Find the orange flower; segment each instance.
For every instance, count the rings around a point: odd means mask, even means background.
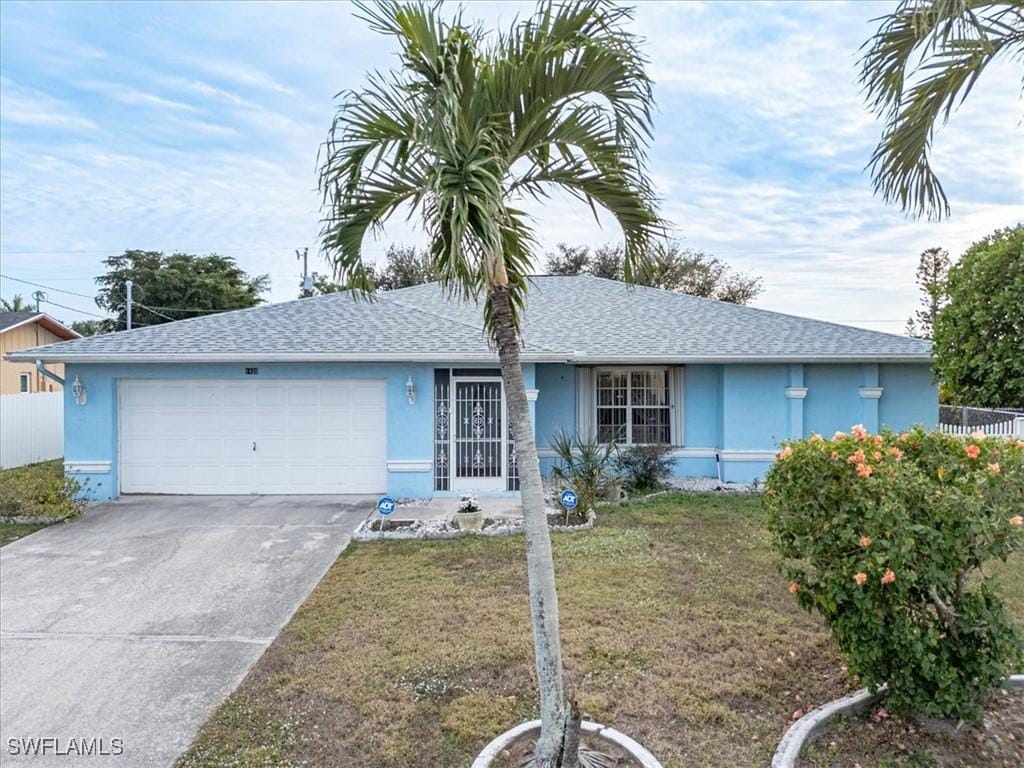
[[[846,433],[841,431],[836,431],[831,439],[834,441],[838,441],[843,439],[847,437]]]
[[[994,475],[999,475],[1001,470],[999,463],[991,463],[987,464],[987,468],[988,472]]]
[[[793,455],[793,449],[789,446],[785,446],[783,450],[776,455],[776,457],[779,461],[787,459]]]
[[[977,429],[971,433],[971,438],[975,440],[985,440],[987,436],[985,432],[979,429]]]
[[[904,452],[900,449],[896,447],[890,448],[890,455],[897,460],[902,459]]]
[[[838,452],[833,451],[831,454],[831,460],[836,461],[840,458]]]
[[[884,440],[882,435],[875,435],[873,439],[874,445],[879,447],[883,444]]]
[[[868,578],[867,574],[863,572],[859,572],[854,575],[854,580],[857,584],[862,586],[867,580]]]
[[[870,477],[873,471],[872,467],[866,464],[862,463],[857,465],[857,473],[859,477],[866,478]]]
[[[865,462],[866,458],[863,450],[859,449],[848,458],[848,463],[861,463]]]
[[[891,569],[887,568],[884,573],[881,579],[881,583],[885,585],[890,584],[894,582],[896,578],[895,573]]]
[[[1015,515],[1014,517],[1010,518],[1009,523],[1014,526],[1019,526],[1024,525],[1024,518],[1020,515]]]
[[[873,460],[877,461],[881,461],[882,457],[882,453],[878,451],[873,451],[872,456]]]
[[[873,540],[869,537],[863,534],[860,538],[859,543],[861,547],[866,548],[871,545]]]
[[[817,433],[813,433],[809,438],[810,442],[819,443],[824,441],[821,435]]]
[[[858,441],[862,441],[867,438],[868,433],[862,424],[858,424],[851,427],[851,433]]]
[[[980,454],[980,447],[976,445],[972,444],[967,446],[965,452],[968,457],[972,459],[977,459]]]
[[[800,590],[800,585],[794,581],[789,584],[788,589],[790,593],[795,594]]]

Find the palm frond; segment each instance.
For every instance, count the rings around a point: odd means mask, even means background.
[[[359,11],[373,29],[397,39],[402,65],[398,73],[372,75],[362,89],[344,94],[324,150],[319,176],[325,211],[322,240],[340,275],[359,278],[361,245],[368,232],[378,230],[399,207],[407,206],[431,238],[430,255],[443,288],[464,298],[477,298],[493,286],[507,286],[517,328],[525,300],[534,242],[531,220],[512,205],[519,194],[546,197],[555,186],[568,190],[595,210],[605,208],[619,223],[626,239],[627,277],[634,275],[648,239],[659,231],[655,197],[647,175],[645,154],[654,100],[637,39],[624,29],[631,12],[604,0],[542,1],[536,13],[493,37],[463,23],[460,16],[442,20],[437,4],[385,2],[359,5]],[[485,303],[485,322],[491,327],[492,311]]]
[[[861,62],[861,78],[870,107],[887,120],[883,135],[868,164],[876,193],[888,202],[898,202],[906,213],[937,219],[950,214],[948,199],[929,161],[935,127],[948,120],[954,108],[966,98],[987,66],[1000,55],[1024,56],[1024,16],[1018,3],[996,3],[973,0],[903,0],[892,14],[883,18],[878,32],[864,45],[867,50]]]

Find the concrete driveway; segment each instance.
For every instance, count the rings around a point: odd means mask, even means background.
[[[49,528],[0,549],[0,764],[69,765],[169,766],[189,744],[208,714],[233,690],[344,548],[352,531],[373,507],[372,499],[351,497],[209,497],[135,496],[92,507],[81,520]],[[88,750],[116,755],[75,759],[65,755]],[[14,755],[25,750],[49,754],[29,759]]]

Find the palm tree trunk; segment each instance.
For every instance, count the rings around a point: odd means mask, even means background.
[[[519,344],[506,285],[493,285],[489,291],[493,315],[493,330],[498,349],[509,419],[518,462],[526,544],[530,604],[540,699],[541,731],[535,754],[535,765],[541,768],[554,768],[560,765],[565,744],[566,714],[559,630],[558,607],[553,560],[533,425],[529,412],[519,353]]]

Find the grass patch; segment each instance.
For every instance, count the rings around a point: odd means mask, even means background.
[[[0,518],[21,517],[45,518],[51,521],[72,518],[82,511],[82,502],[76,499],[79,489],[78,482],[65,476],[62,460],[58,459],[9,469],[0,470]]]
[[[523,538],[468,537],[446,542],[388,542],[351,547],[335,564],[230,699],[212,715],[179,766],[371,765],[377,768],[466,766],[488,739],[537,713]],[[819,619],[799,610],[777,572],[761,526],[759,499],[740,495],[676,495],[606,511],[594,532],[553,535],[568,689],[590,718],[606,722],[642,741],[667,767],[766,766],[794,711],[826,702],[850,688],[840,656]]]
[[[47,523],[9,523],[0,521],[0,547],[26,536],[47,526]]]

